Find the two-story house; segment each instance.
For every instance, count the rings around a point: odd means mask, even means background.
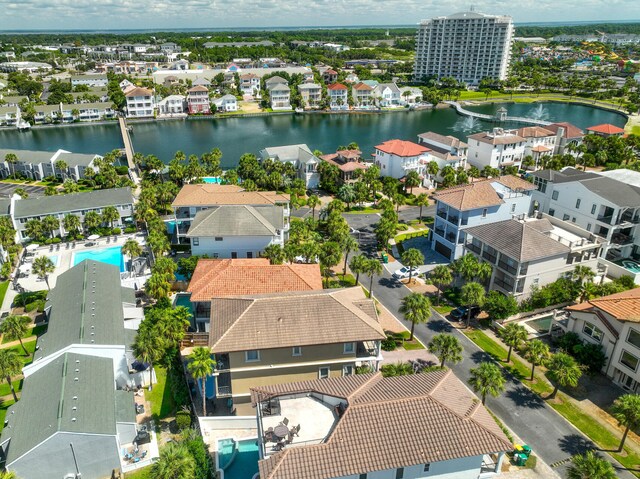
[[[495,128],[490,132],[483,132],[475,134],[469,136],[467,142],[469,146],[468,157],[467,162],[481,170],[486,166],[499,169],[509,166],[513,166],[520,167],[525,151],[526,139],[518,135],[517,130],[505,130],[501,128]]]
[[[161,115],[180,115],[185,113],[185,107],[186,97],[182,95],[170,95],[158,102],[158,113]]]
[[[449,369],[397,377],[383,377],[379,372],[287,384],[255,386],[251,390],[251,400],[257,411],[259,456],[259,474],[261,479],[286,479],[303,476],[307,479],[412,479],[426,478],[445,479],[469,479],[488,478],[500,473],[506,453],[514,447],[475,395]],[[279,433],[287,434],[291,428],[294,432],[291,442],[280,441]],[[283,422],[289,423],[283,430],[279,427]]]
[[[340,83],[334,83],[327,86],[327,91],[329,96],[330,108],[333,110],[349,110],[348,97],[348,88],[344,85]]]
[[[556,140],[553,153],[554,155],[575,154],[574,147],[580,145],[585,134],[577,127],[567,122],[560,122],[547,125],[543,128],[552,131],[556,134]]]
[[[337,166],[340,171],[340,181],[342,184],[355,182],[358,178],[355,173],[367,169],[368,165],[361,161],[362,152],[359,150],[338,150],[336,153],[323,155],[320,158],[324,161]]]
[[[567,324],[567,330],[578,334],[583,341],[587,343],[601,344],[608,361],[603,369],[604,373],[623,388],[632,393],[640,393],[640,287],[630,290],[608,296],[597,298],[566,308],[569,313]]]
[[[271,108],[274,110],[290,110],[291,106],[290,102],[291,96],[290,88],[286,79],[278,76],[273,76],[265,81],[265,89],[269,92]]]
[[[608,267],[608,274],[612,276],[632,275],[640,284],[640,225],[640,173],[625,169],[623,178],[618,179],[601,174],[580,171],[574,168],[566,168],[561,171],[545,170],[532,173],[537,190],[533,192],[534,208],[553,216],[572,222],[606,240],[602,252],[601,263]]]
[[[300,144],[296,145],[290,145],[275,147],[269,147],[260,151],[260,158],[263,160],[270,159],[281,162],[293,164],[298,178],[304,181],[306,188],[317,188],[319,184],[319,175],[317,168],[321,160],[315,156],[306,144]]]
[[[256,258],[254,259],[203,259],[199,260],[188,287],[194,315],[192,325],[195,330],[201,332],[206,332],[210,331],[211,303],[213,297],[239,296],[299,291],[322,290],[323,286],[319,265],[314,263],[310,264],[293,264],[272,265],[267,258]]]
[[[543,214],[539,214],[532,217],[522,216],[517,218],[465,228],[465,251],[474,254],[481,260],[491,264],[493,271],[488,283],[489,290],[497,290],[521,300],[527,298],[535,288],[544,286],[572,273],[577,265],[587,267],[597,273],[598,257],[604,240],[574,225]]]
[[[321,72],[322,78],[324,83],[328,85],[337,81],[338,77],[338,73],[334,70],[330,68],[327,69]]]
[[[239,415],[246,415],[250,410],[250,388],[264,385],[281,384],[303,380],[354,375],[357,366],[367,366],[376,371],[381,360],[381,342],[386,336],[379,322],[374,302],[366,297],[360,287],[346,289],[277,293],[252,296],[230,296],[211,299],[209,346],[219,362],[216,371],[216,397],[231,397]]]
[[[313,83],[304,83],[297,86],[302,99],[303,104],[305,108],[317,108],[320,104],[322,100],[322,88],[320,85]]]
[[[430,174],[430,186],[434,186],[434,182],[440,182],[444,179],[440,173],[445,166],[450,166],[455,169],[462,168],[466,168],[468,149],[468,145],[455,137],[448,135],[443,135],[433,132],[427,132],[418,135],[418,143],[428,148],[429,150],[430,161],[435,161],[439,167],[439,171],[432,179]]]
[[[354,107],[358,108],[363,109],[369,108],[375,105],[374,88],[362,82],[359,82],[352,86],[352,96],[354,103]]]
[[[260,91],[260,77],[252,73],[248,73],[246,74],[240,75],[240,90],[244,96],[245,95],[256,96]]]
[[[217,111],[228,112],[233,112],[238,111],[238,104],[237,99],[234,95],[226,94],[221,97],[214,100],[213,103],[216,107]]]
[[[137,87],[128,87],[125,93],[126,101],[127,117],[150,117],[154,116],[155,110],[155,100],[153,92],[147,88]]]
[[[436,204],[436,214],[435,221],[430,233],[431,245],[434,250],[452,261],[462,256],[464,252],[465,235],[464,231],[467,227],[503,221],[529,212],[531,200],[530,193],[535,188],[531,183],[514,176],[504,176],[489,180],[484,180],[465,185],[438,191],[435,196]]]
[[[206,86],[198,85],[191,88],[187,91],[187,97],[186,97],[188,112],[190,114],[210,114],[211,112],[209,97],[209,92]]]
[[[556,132],[539,126],[522,127],[517,131],[518,135],[526,140],[524,155],[533,157],[534,165],[533,169],[537,169],[541,159],[545,156],[549,156],[553,155],[557,138]]]
[[[374,89],[373,94],[377,101],[380,107],[393,107],[400,106],[401,102],[401,91],[395,83],[379,83]]]
[[[380,168],[381,176],[387,176],[399,179],[402,178],[411,171],[416,171],[421,177],[425,175],[426,166],[431,160],[429,153],[429,148],[409,141],[394,139],[375,146],[374,160],[374,164]]]

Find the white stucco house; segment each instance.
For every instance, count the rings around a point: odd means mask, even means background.
[[[469,136],[467,142],[469,146],[468,157],[468,163],[476,167],[481,170],[486,166],[499,169],[509,166],[514,166],[519,167],[525,154],[526,139],[518,135],[517,130],[505,130],[501,128],[494,128],[492,131],[479,133]]]
[[[417,171],[419,175],[424,176],[427,164],[431,161],[428,148],[410,141],[394,139],[375,146],[374,160],[374,164],[380,168],[381,176],[388,176],[399,179],[404,177],[409,171]]]
[[[297,173],[297,177],[303,180],[307,188],[317,188],[319,184],[319,174],[316,169],[322,160],[315,156],[306,144],[299,144],[297,145],[291,145],[266,148],[260,151],[260,156],[263,161],[268,158],[278,161],[291,163],[295,168]]]
[[[212,103],[217,107],[217,111],[228,112],[233,112],[238,111],[238,104],[237,99],[234,95],[228,94],[220,98],[214,99]]]

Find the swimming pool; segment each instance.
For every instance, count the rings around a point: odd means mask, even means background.
[[[256,438],[237,441],[233,439],[220,439],[218,442],[218,452],[217,454],[218,468],[223,471],[223,477],[226,479],[252,479],[258,472],[258,462],[259,458],[258,445],[258,440]]]
[[[222,178],[220,177],[203,177],[202,179],[204,183],[211,184],[221,184],[222,180]]]
[[[87,259],[101,262],[117,266],[119,267],[120,272],[124,272],[125,270],[124,258],[122,254],[120,246],[94,250],[92,249],[82,251],[78,251],[74,253],[72,262],[73,266]]]
[[[539,333],[545,333],[549,332],[553,318],[553,314],[541,317],[524,322]]]
[[[630,260],[623,260],[621,263],[626,269],[634,273],[640,273],[640,264],[634,261]]]
[[[49,258],[55,266],[59,266],[58,261],[59,261],[59,257],[56,255],[51,255],[53,256],[48,256]]]

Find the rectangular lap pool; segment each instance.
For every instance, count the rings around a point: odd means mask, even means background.
[[[529,326],[533,329],[540,333],[547,333],[551,327],[551,323],[553,319],[553,314],[550,315],[541,317],[532,320],[526,321],[525,320],[525,324]]]
[[[258,474],[258,465],[259,455],[257,438],[237,441],[233,439],[220,439],[218,442],[218,468],[223,471],[223,479],[251,479]]]
[[[121,246],[117,246],[103,249],[91,249],[83,251],[78,251],[74,253],[72,260],[72,265],[74,266],[83,261],[88,259],[114,265],[119,267],[120,272],[124,272],[125,270],[124,258],[121,252]]]

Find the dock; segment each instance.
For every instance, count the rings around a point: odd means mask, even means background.
[[[498,116],[483,114],[464,109],[458,102],[452,101],[445,101],[444,103],[448,104],[456,109],[459,114],[486,121],[497,122],[513,122],[543,126],[549,125],[553,122],[523,117],[503,116]]]
[[[127,126],[125,116],[119,116],[118,118],[120,129],[122,135],[125,153],[129,169],[135,171],[136,167],[133,160],[134,154],[133,146],[131,141],[130,132]]]

